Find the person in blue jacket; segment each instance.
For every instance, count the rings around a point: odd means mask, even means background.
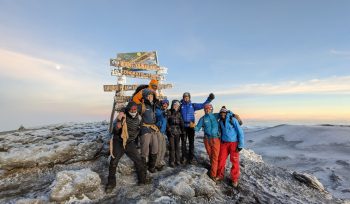
[[[234,117],[232,112],[228,111],[224,105],[220,111],[219,129],[221,134],[221,140],[219,158],[219,162],[216,181],[224,179],[226,160],[230,153],[230,160],[232,164],[231,172],[230,173],[233,187],[238,187],[239,175],[240,177],[239,153],[244,146],[244,133],[242,129],[238,120]]]
[[[181,101],[181,106],[180,111],[184,122],[185,130],[184,134],[182,135],[181,136],[181,146],[182,150],[181,163],[185,165],[185,159],[187,159],[187,164],[191,164],[193,162],[194,154],[194,138],[195,134],[194,130],[195,124],[195,117],[194,115],[195,111],[203,109],[205,104],[210,103],[215,97],[213,93],[210,93],[207,99],[204,103],[192,103],[190,99],[191,99],[191,97],[190,93],[186,92],[183,94],[183,98]],[[189,150],[187,155],[187,149],[186,144],[188,138],[189,142]]]
[[[165,165],[164,158],[166,150],[166,140],[167,120],[167,110],[169,105],[169,101],[167,99],[163,99],[165,100],[160,101],[160,107],[157,107],[156,110],[156,124],[161,134],[158,134],[158,153],[156,163],[156,169],[159,171],[161,171]]]

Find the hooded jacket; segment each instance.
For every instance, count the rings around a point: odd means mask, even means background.
[[[238,121],[235,117],[233,117],[232,112],[228,112],[226,116],[225,120],[220,119],[219,123],[221,135],[221,141],[226,142],[238,142],[238,147],[240,148],[244,148],[244,133]]]

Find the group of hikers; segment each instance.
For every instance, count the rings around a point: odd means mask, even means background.
[[[204,135],[204,144],[210,160],[210,170],[209,175],[215,182],[219,182],[224,179],[226,160],[229,154],[232,165],[230,173],[233,187],[237,187],[240,173],[239,166],[239,153],[244,146],[244,134],[241,126],[242,122],[237,114],[230,111],[224,106],[220,109],[219,113],[213,113],[213,108],[210,103],[216,97],[211,92],[204,103],[192,103],[190,93],[186,92],[184,93],[181,101],[177,100],[173,100],[169,109],[169,101],[165,99],[158,101],[156,91],[158,87],[158,80],[152,79],[147,87],[136,91],[131,100],[127,105],[124,110],[120,111],[113,124],[112,137],[110,141],[110,153],[111,157],[106,191],[111,191],[116,185],[116,168],[121,157],[125,154],[134,162],[138,179],[140,185],[148,183],[150,181],[147,177],[147,170],[151,173],[162,170],[166,163],[163,158],[169,146],[169,158],[168,165],[173,168],[179,165],[195,164],[194,155],[194,145],[195,133],[203,129]],[[199,119],[197,126],[195,123],[195,111],[204,109],[205,115]],[[180,140],[181,142],[181,153],[180,150]],[[187,140],[189,144],[187,150]],[[137,149],[139,144],[140,151]],[[166,137],[168,141],[167,146]]]

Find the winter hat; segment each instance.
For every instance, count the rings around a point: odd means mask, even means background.
[[[180,106],[180,104],[179,100],[173,100],[172,103],[171,107],[172,109],[175,104],[176,104]]]
[[[162,105],[166,103],[167,104],[169,105],[169,101],[167,99],[163,99],[161,102]]]
[[[144,88],[142,92],[142,96],[145,100],[147,97],[147,96],[154,93],[153,91],[147,88],[145,90]]]
[[[158,86],[158,80],[154,79],[152,79],[149,84],[149,86],[156,85],[154,86]]]
[[[227,113],[228,110],[227,110],[225,106],[222,106],[221,110],[220,108],[220,113]]]
[[[209,103],[208,103],[204,105],[204,109],[208,109],[212,110],[213,108],[211,104]]]
[[[185,92],[184,94],[183,92],[183,97],[184,99],[187,95],[190,99],[191,97],[191,96],[189,92]]]
[[[127,112],[128,111],[133,110],[138,110],[138,107],[136,103],[132,101],[128,103],[126,107]]]

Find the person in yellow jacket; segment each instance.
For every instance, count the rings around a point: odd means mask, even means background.
[[[142,102],[143,90],[144,90],[146,89],[142,89],[134,95],[132,99],[132,101],[133,101],[137,104],[141,104]],[[158,80],[154,79],[152,79],[149,84],[148,89],[149,89],[155,93],[158,88]]]

